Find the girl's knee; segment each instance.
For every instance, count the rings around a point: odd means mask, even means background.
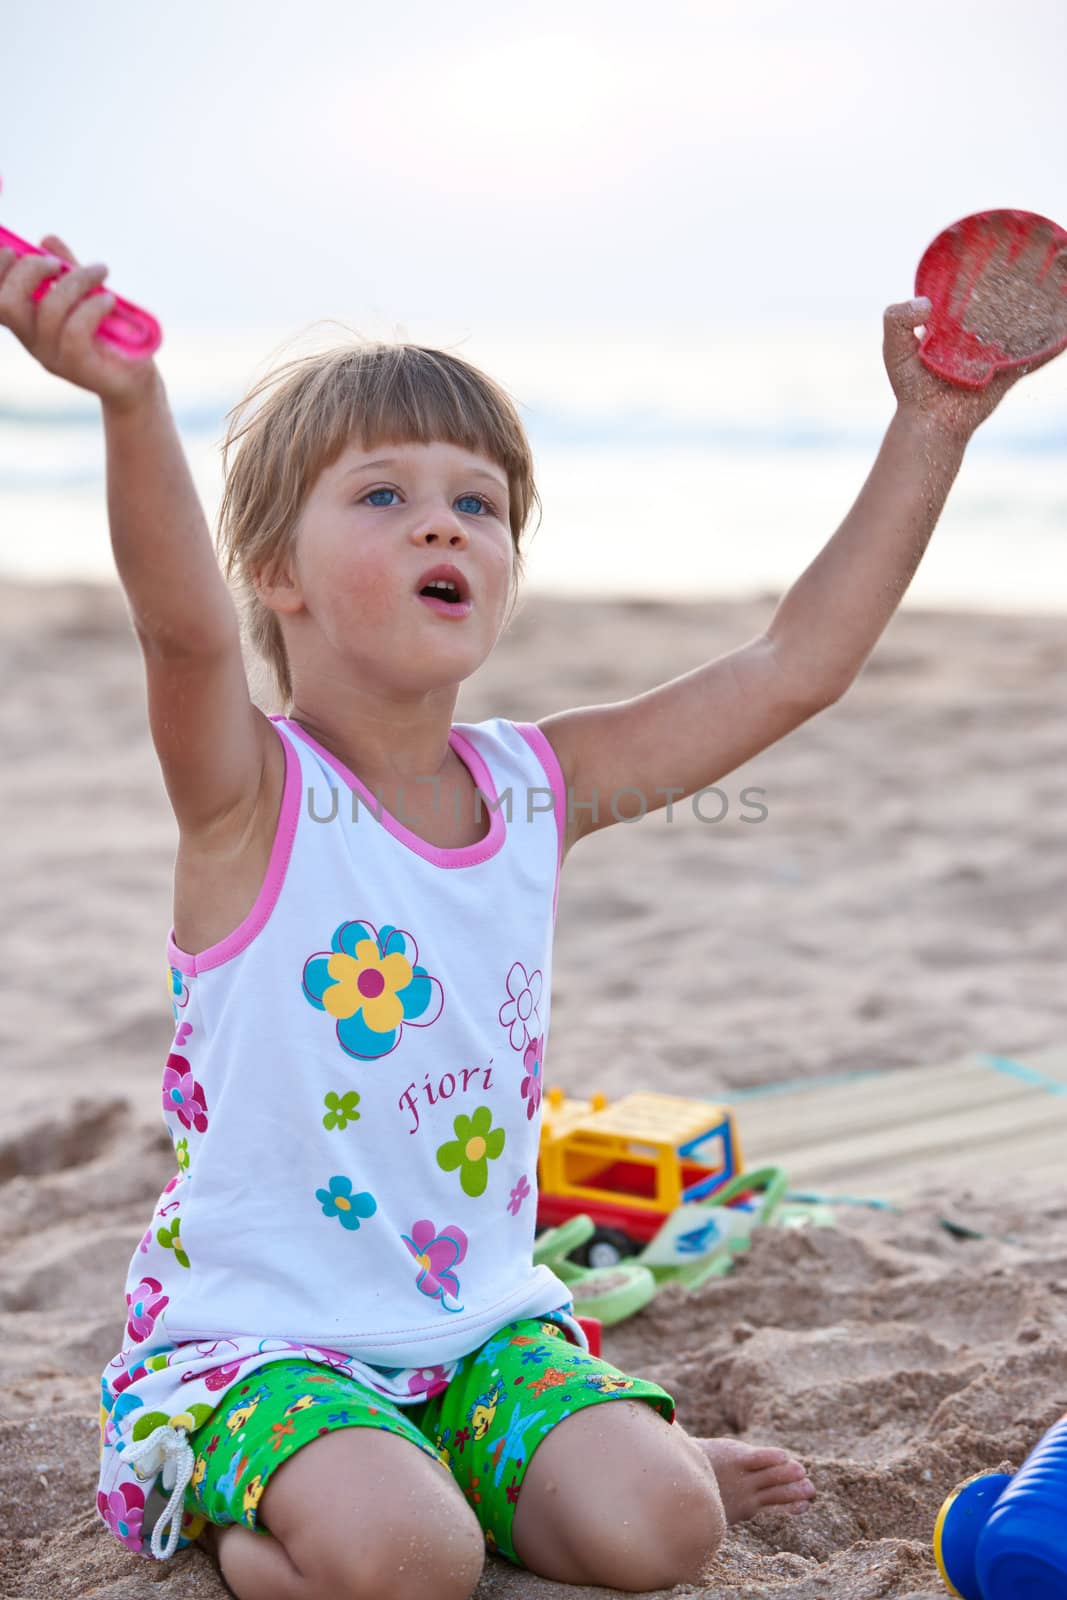
[[[525,1547],[518,1552],[525,1565],[556,1581],[596,1584],[631,1591],[660,1589],[695,1580],[720,1547],[726,1532],[726,1520],[713,1469],[687,1440],[646,1407],[618,1402],[574,1414],[583,1419],[548,1453],[552,1435],[538,1448],[521,1492],[515,1528]]]
[[[485,1560],[484,1535],[464,1496],[447,1470],[404,1439],[372,1429],[341,1429],[315,1439],[288,1459],[264,1491],[258,1517],[282,1543],[301,1580],[300,1600],[407,1600],[431,1594],[445,1600],[467,1600],[477,1583]]]

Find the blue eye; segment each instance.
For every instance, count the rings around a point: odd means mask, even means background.
[[[458,498],[459,502],[463,500],[476,502],[483,507],[486,515],[494,515],[494,509],[490,502],[480,495],[474,494],[469,494]],[[370,492],[363,498],[369,502],[376,496],[381,495],[394,495],[398,492],[390,488],[380,488]],[[463,513],[467,514],[479,514],[477,513]]]

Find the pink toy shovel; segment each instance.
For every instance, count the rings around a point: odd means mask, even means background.
[[[990,210],[967,216],[944,230],[927,248],[917,270],[915,292],[933,302],[918,354],[928,369],[941,378],[973,390],[984,388],[996,372],[1045,360],[1067,348],[1067,232],[1047,218],[1024,210]]]
[[[117,295],[114,307],[101,321],[95,334],[129,358],[146,358],[152,355],[162,342],[162,333],[158,321],[147,312]],[[0,226],[0,247],[10,247],[19,255],[35,254],[44,256],[47,252]],[[71,270],[69,264],[61,262],[58,272],[41,283],[31,298],[36,302],[44,298],[61,276]],[[89,290],[88,295],[109,292],[102,284]]]

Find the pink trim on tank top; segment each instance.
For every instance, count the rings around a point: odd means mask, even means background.
[[[554,809],[557,828],[557,855],[556,874],[553,903],[553,921],[556,916],[567,812],[565,781],[556,752],[545,734],[535,723],[516,723],[512,724],[531,747],[540,760],[551,785],[554,798]]]
[[[490,830],[484,838],[471,845],[457,848],[446,848],[433,845],[406,827],[380,804],[377,797],[341,762],[304,729],[287,718],[280,718],[291,732],[311,747],[366,804],[367,814],[401,843],[432,864],[446,869],[476,865],[495,856],[502,846],[506,835],[503,813],[499,807],[492,809]],[[469,740],[453,725],[449,735],[449,743],[468,770],[476,786],[489,801],[496,802],[498,797],[492,776],[484,760]],[[357,817],[361,816],[362,808],[357,808]]]
[[[285,773],[282,799],[271,853],[265,878],[253,907],[234,931],[221,941],[196,954],[184,951],[175,943],[173,924],[168,934],[167,949],[169,962],[188,976],[222,965],[245,949],[264,927],[277,901],[290,860],[298,822],[301,793],[301,768],[296,752],[279,730],[285,761]]]

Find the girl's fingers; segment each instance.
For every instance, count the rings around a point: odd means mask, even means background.
[[[106,264],[95,263],[90,265],[75,267],[60,276],[38,304],[38,328],[41,336],[46,342],[56,338],[63,323],[72,310],[90,289],[102,282],[108,271]]]
[[[0,281],[0,312],[3,322],[29,347],[35,323],[35,309],[32,297],[43,280],[57,272],[57,265],[40,256],[16,256],[9,264]]]
[[[50,234],[41,239],[41,248],[47,252],[57,256],[71,265],[78,265],[77,259],[68,245],[58,235]]]
[[[75,345],[93,337],[99,324],[114,306],[116,297],[111,291],[100,293],[89,293],[64,322],[60,337],[61,345],[68,340]]]

